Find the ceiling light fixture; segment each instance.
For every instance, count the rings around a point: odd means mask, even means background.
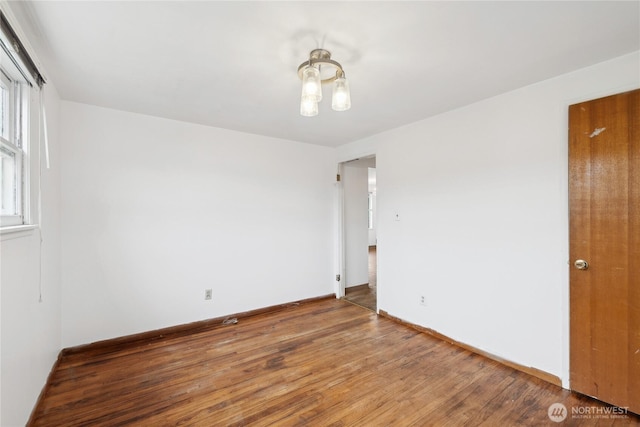
[[[322,84],[335,83],[333,88],[332,97],[332,109],[336,111],[345,111],[351,108],[351,104],[349,86],[342,66],[337,62],[331,59],[331,53],[323,49],[315,49],[310,52],[309,60],[301,64],[298,68],[298,74],[302,81],[302,92],[301,97],[300,112],[302,116],[309,117],[318,115],[318,104],[322,99]]]

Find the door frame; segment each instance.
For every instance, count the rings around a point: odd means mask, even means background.
[[[343,173],[343,166],[345,162],[340,162],[337,166],[337,173],[335,185],[335,219],[336,229],[335,252],[335,269],[336,273],[335,290],[336,298],[341,298],[345,296],[346,288],[346,276],[345,243],[344,220],[344,187],[342,179]]]
[[[346,259],[345,204],[344,184],[343,179],[344,165],[360,159],[369,158],[377,158],[377,152],[367,152],[357,156],[348,156],[338,161],[337,166],[337,174],[334,193],[335,195],[335,237],[335,274],[340,276],[340,281],[336,280],[334,286],[335,295],[338,299],[344,297],[346,292]],[[381,289],[379,280],[377,284],[377,290]],[[376,221],[376,229],[377,227],[377,219]],[[377,312],[380,310],[378,306]]]

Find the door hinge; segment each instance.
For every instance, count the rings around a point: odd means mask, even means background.
[[[336,274],[336,280],[338,283],[341,279],[341,275],[340,274]]]

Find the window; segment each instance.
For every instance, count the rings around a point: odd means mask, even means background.
[[[18,78],[13,76],[10,69],[0,68],[0,178],[1,226],[21,225],[25,223],[26,202],[25,191],[27,180],[26,172],[28,168],[25,162],[27,145],[25,140],[26,108],[29,100],[24,96],[28,89],[24,87],[26,83]]]
[[[10,18],[4,9],[4,5],[0,3],[0,227],[5,231],[12,231],[6,227],[24,225],[30,225],[30,208],[36,204],[32,196],[30,174],[31,167],[35,168],[40,159],[37,151],[30,150],[29,136],[37,135],[41,125],[41,118],[37,94],[38,88],[41,90],[45,82],[34,61],[10,24]]]

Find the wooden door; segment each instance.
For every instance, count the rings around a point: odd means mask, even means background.
[[[570,106],[569,111],[570,283],[570,389],[640,414],[640,90],[628,92]],[[582,265],[577,260],[585,260],[589,266]]]

